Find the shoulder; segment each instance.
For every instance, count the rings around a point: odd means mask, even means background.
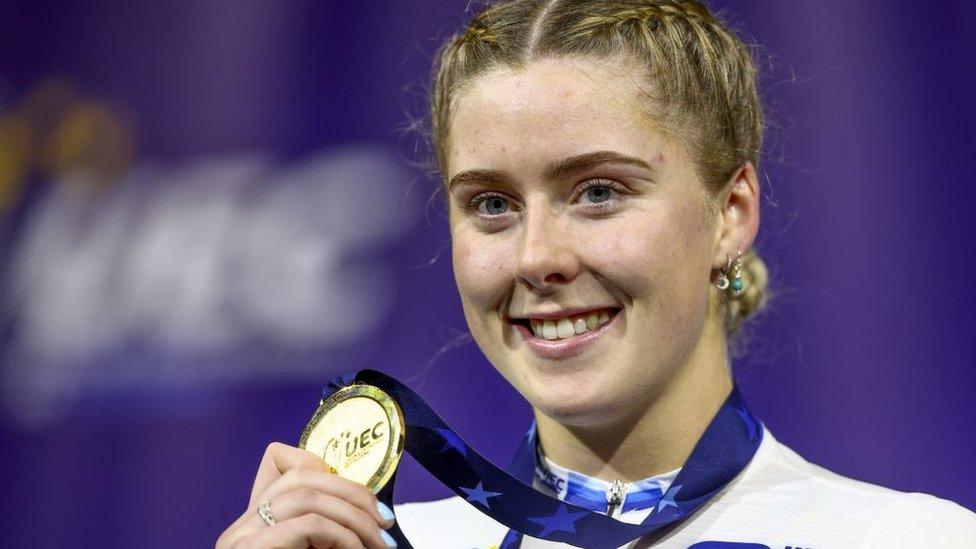
[[[878,520],[865,543],[865,547],[912,547],[969,548],[976,547],[976,514],[954,502],[923,493],[900,493]]]
[[[742,520],[775,525],[801,539],[819,540],[821,545],[877,547],[976,547],[976,514],[953,502],[923,493],[908,493],[846,477],[808,461],[764,430],[764,439],[759,451],[741,477],[732,483],[724,496],[725,509]],[[825,533],[825,526],[831,527],[829,533]]]
[[[501,542],[507,531],[505,527],[484,514],[460,497],[455,496],[444,499],[426,502],[412,502],[395,505],[395,513],[400,527],[414,546],[435,549],[440,547],[456,549],[460,547],[485,549]]]

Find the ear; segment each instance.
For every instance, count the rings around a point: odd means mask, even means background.
[[[735,171],[718,196],[717,222],[713,258],[713,268],[724,269],[727,263],[727,257],[735,257],[737,252],[745,253],[752,245],[758,231],[760,216],[760,187],[756,171],[751,161],[746,161]]]

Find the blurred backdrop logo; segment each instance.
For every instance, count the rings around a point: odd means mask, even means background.
[[[256,152],[202,157],[175,163],[153,162],[135,155],[124,114],[78,96],[61,81],[43,83],[20,104],[10,107],[0,120],[0,210],[3,214],[2,337],[0,351],[3,406],[24,425],[55,419],[74,398],[87,394],[178,387],[257,376],[322,378],[322,361],[290,360],[292,354],[354,345],[377,329],[390,310],[396,283],[380,254],[401,242],[423,206],[406,191],[410,177],[395,154],[383,147],[366,144],[321,150],[289,163],[276,162],[269,153]]]

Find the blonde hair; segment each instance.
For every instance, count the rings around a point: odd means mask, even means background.
[[[504,0],[491,4],[443,44],[436,57],[430,103],[432,138],[438,168],[445,177],[452,104],[474,78],[496,68],[524,69],[532,60],[549,57],[580,57],[609,58],[627,55],[645,69],[647,111],[653,114],[656,128],[680,137],[694,158],[705,187],[706,208],[714,208],[714,199],[733,175],[747,160],[758,166],[764,127],[762,107],[757,88],[757,70],[750,48],[702,4],[692,0]],[[726,301],[724,326],[730,334],[765,303],[767,275],[763,261],[751,249],[741,257],[745,292]]]

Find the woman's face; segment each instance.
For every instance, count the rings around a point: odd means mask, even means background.
[[[540,412],[567,425],[593,425],[626,417],[660,392],[695,352],[709,315],[710,274],[717,241],[714,221],[705,214],[703,188],[692,160],[682,147],[651,128],[639,110],[638,87],[620,66],[581,60],[539,60],[520,71],[501,69],[474,79],[456,101],[451,122],[447,167],[454,270],[466,318],[476,342],[499,372]]]

